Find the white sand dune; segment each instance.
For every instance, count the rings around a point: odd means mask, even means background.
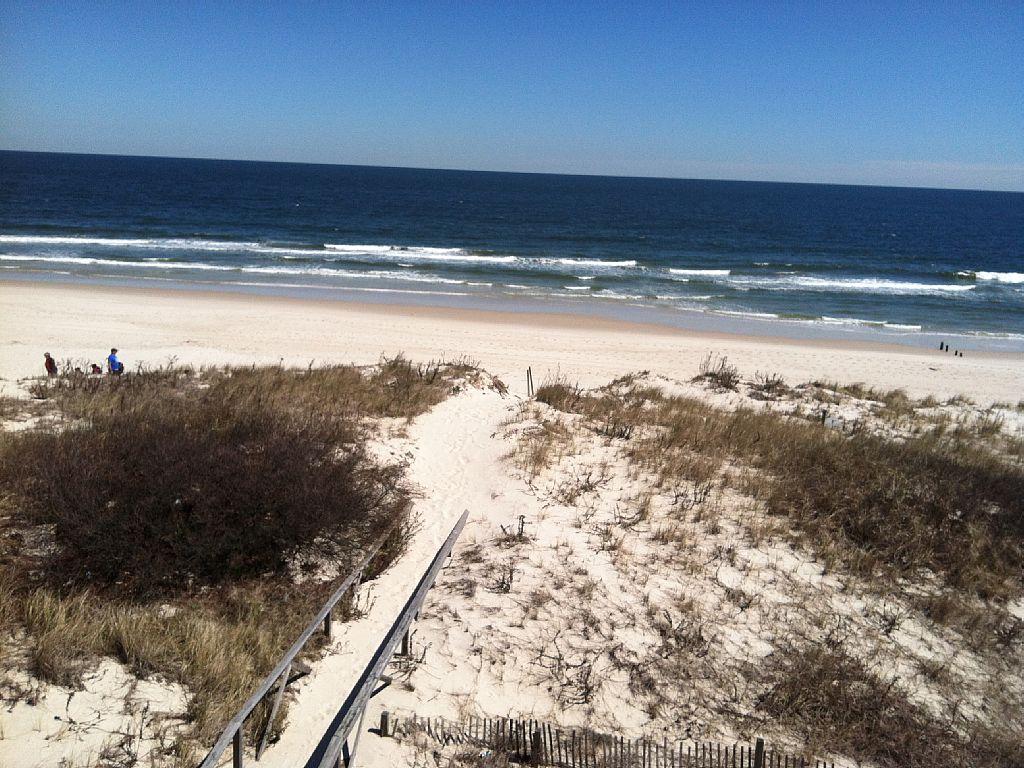
[[[293,766],[304,761],[321,737],[352,686],[365,667],[439,547],[462,512],[470,509],[470,529],[482,518],[513,515],[515,502],[494,497],[502,493],[504,473],[496,472],[501,448],[492,438],[499,420],[507,413],[508,401],[492,390],[475,390],[448,400],[412,423],[408,438],[392,443],[393,461],[408,460],[408,476],[420,493],[414,506],[420,527],[406,555],[383,575],[360,590],[360,604],[369,607],[364,617],[337,627],[331,653],[314,667],[313,673],[297,686],[296,699],[289,711],[289,723],[279,742],[269,748],[260,762],[260,767]],[[364,734],[361,753],[365,760],[377,750]],[[376,712],[369,713],[367,723],[375,723]]]
[[[514,438],[503,424],[517,413],[528,364],[537,383],[557,371],[588,385],[602,384],[628,371],[646,369],[670,379],[689,380],[708,351],[726,355],[748,378],[756,371],[780,372],[791,384],[820,378],[884,388],[902,387],[914,396],[967,394],[979,402],[1020,400],[1024,355],[974,354],[958,359],[939,352],[877,345],[812,342],[694,333],[596,319],[351,304],[217,294],[0,283],[0,387],[18,392],[18,380],[41,372],[42,351],[62,359],[100,361],[111,346],[118,346],[128,364],[156,365],[171,359],[194,364],[376,362],[380,355],[403,352],[415,360],[466,355],[509,383],[512,393],[504,399],[493,390],[473,389],[455,396],[413,422],[406,437],[384,442],[385,458],[408,462],[409,477],[421,491],[414,505],[421,525],[406,557],[361,591],[366,616],[337,628],[331,651],[298,686],[282,739],[268,750],[260,766],[300,765],[316,744],[455,520],[467,508],[472,513],[456,550],[457,571],[442,572],[413,640],[425,663],[394,673],[395,683],[373,701],[367,724],[374,724],[381,707],[456,718],[466,713],[519,714],[564,722],[590,722],[639,734],[652,727],[667,728],[630,703],[627,679],[608,669],[601,699],[586,709],[565,708],[526,654],[552,638],[535,634],[567,628],[567,637],[585,637],[585,589],[597,589],[592,603],[609,616],[646,622],[644,601],[667,606],[684,585],[698,599],[740,588],[763,594],[766,610],[785,613],[795,601],[788,592],[775,601],[774,583],[810,593],[822,590],[822,572],[787,550],[739,552],[750,572],[735,573],[724,567],[708,583],[644,571],[649,535],[622,551],[635,560],[613,564],[613,554],[595,547],[593,527],[574,507],[551,501],[551,487],[534,487],[502,461]],[[635,501],[638,489],[616,456],[596,449],[562,467],[546,483],[564,482],[590,464],[607,461],[612,481],[589,509],[599,523]],[[518,568],[514,593],[498,595],[487,589],[496,557],[477,559],[476,546],[489,546],[525,514],[532,547],[500,554]],[[360,764],[378,766],[409,764],[402,745],[363,734]],[[625,650],[638,653],[651,639],[635,627],[613,627]],[[20,721],[10,730],[0,742],[0,762],[7,758],[10,734],[33,729],[32,721]],[[532,613],[530,602],[550,586],[556,600]],[[737,623],[734,644],[756,650],[757,642]],[[474,597],[459,592],[468,576],[476,582]],[[553,574],[569,574],[565,584],[552,585]],[[707,549],[723,542],[709,538],[700,545]],[[720,537],[729,537],[728,519]]]

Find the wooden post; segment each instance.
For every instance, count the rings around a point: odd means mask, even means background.
[[[530,755],[532,764],[539,765],[543,763],[544,759],[542,739],[541,731],[539,729],[532,731],[531,738],[531,755]]]
[[[326,615],[324,621],[323,629],[327,640],[330,641],[332,638],[332,630],[331,626],[332,622],[332,615],[333,611],[329,610]]]
[[[407,629],[402,638],[401,644],[400,655],[407,658],[410,654],[410,631]]]
[[[391,736],[390,717],[388,710],[383,710],[380,715],[380,724],[379,729],[381,737],[387,737]]]
[[[762,738],[757,738],[755,743],[754,764],[753,763],[754,768],[764,768],[764,742]]]
[[[243,725],[240,724],[238,729],[235,733],[233,739],[233,755],[232,764],[233,768],[243,768]]]
[[[290,674],[292,665],[288,664],[283,673],[279,681],[279,686],[270,711],[266,725],[260,738],[257,747],[255,755],[257,761],[260,759],[266,747],[271,728],[281,705]]]

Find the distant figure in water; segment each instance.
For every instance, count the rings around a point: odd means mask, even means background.
[[[108,371],[111,375],[122,375],[124,368],[123,363],[118,360],[117,356],[118,348],[112,348],[110,354],[107,359]]]
[[[49,377],[56,377],[58,374],[58,368],[56,363],[49,352],[44,352],[44,363],[46,372]]]

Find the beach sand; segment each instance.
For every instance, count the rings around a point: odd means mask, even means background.
[[[534,482],[512,470],[506,459],[520,431],[534,423],[520,411],[527,365],[532,367],[537,385],[556,371],[591,387],[638,369],[682,381],[693,376],[707,353],[727,355],[747,378],[757,371],[781,373],[792,384],[818,379],[907,390],[912,396],[966,394],[980,403],[1021,400],[1024,356],[992,353],[959,358],[939,352],[881,345],[811,342],[699,333],[578,316],[502,313],[272,298],[226,293],[116,289],[0,282],[0,385],[24,393],[18,380],[41,374],[45,350],[61,360],[100,362],[114,345],[129,368],[176,361],[197,364],[372,362],[401,352],[416,361],[465,355],[510,385],[507,397],[488,388],[467,390],[414,421],[407,434],[383,445],[388,460],[407,462],[409,479],[418,490],[415,512],[421,524],[403,559],[361,592],[367,615],[339,628],[330,652],[296,689],[285,732],[259,764],[299,765],[332,718],[438,545],[464,508],[472,513],[454,554],[458,567],[445,571],[427,603],[413,639],[424,660],[373,701],[366,725],[374,724],[381,709],[456,719],[467,713],[501,715],[511,712],[574,724],[586,721],[612,731],[679,735],[670,718],[651,719],[634,703],[627,681],[609,676],[602,699],[586,712],[563,708],[533,666],[537,628],[572,628],[579,609],[593,607],[633,630],[615,629],[619,640],[645,649],[657,639],[635,628],[646,626],[646,601],[689,590],[708,603],[709,616],[727,609],[726,587],[743,587],[775,612],[807,604],[807,595],[827,595],[835,610],[864,625],[864,605],[879,602],[877,596],[842,597],[841,583],[782,541],[740,550],[744,571],[722,567],[710,573],[649,568],[653,551],[642,536],[613,554],[596,548],[590,528],[579,523],[577,507],[552,501],[550,492],[584,471],[588,462],[609,472],[609,482],[590,503],[590,514],[610,521],[644,489],[620,456],[592,436]],[[114,672],[90,679],[82,706],[98,700],[116,727],[69,735],[62,730],[63,704],[59,694],[34,705],[22,703],[6,714],[8,738],[0,740],[0,764],[43,765],[99,748],[121,724],[120,679]],[[531,526],[512,593],[504,596],[487,588],[491,561],[472,554],[490,547],[522,514]],[[407,742],[373,739],[359,758],[368,766],[415,764]],[[736,656],[763,652],[751,622],[764,619],[757,610],[738,615],[726,634],[737,645]],[[943,643],[927,627],[917,627],[887,664],[892,670]],[[743,506],[725,504],[722,532],[702,539],[698,554],[739,541],[729,515]],[[552,596],[538,616],[522,618],[515,607],[550,589]],[[739,736],[709,721],[707,733],[724,740]],[[727,395],[706,394],[721,407],[735,407]],[[601,585],[591,599],[575,597],[586,585]],[[482,585],[470,595],[464,588],[470,576]],[[698,710],[689,719],[704,723]]]
[[[681,380],[694,376],[708,352],[726,355],[745,377],[759,371],[781,373],[790,384],[814,380],[863,383],[885,389],[901,387],[913,396],[966,394],[980,403],[1002,400],[1017,402],[1024,391],[1024,353],[972,353],[962,359],[946,353],[894,345],[841,341],[798,340],[685,331],[651,324],[629,323],[581,315],[499,312],[269,297],[220,292],[114,288],[0,281],[0,384],[9,394],[18,379],[43,374],[43,352],[49,351],[59,360],[102,362],[111,347],[117,346],[128,368],[176,361],[193,364],[283,363],[287,365],[333,362],[375,363],[381,356],[402,353],[415,360],[468,356],[519,393],[525,389],[525,371],[531,366],[536,385],[558,371],[588,387],[601,384],[627,372],[645,370]]]

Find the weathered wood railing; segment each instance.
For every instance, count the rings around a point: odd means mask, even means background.
[[[405,651],[408,647],[408,634],[410,626],[417,615],[445,560],[450,554],[465,524],[469,513],[467,509],[455,524],[446,540],[435,555],[430,565],[355,685],[345,700],[323,737],[306,764],[306,768],[334,768],[342,763],[349,766],[354,758],[367,705],[397,646],[401,643]],[[349,746],[350,734],[357,728],[353,744]]]
[[[265,748],[270,728],[283,699],[285,688],[292,679],[292,670],[298,664],[297,658],[305,646],[318,630],[322,630],[325,636],[330,640],[333,611],[345,595],[361,583],[364,572],[386,543],[389,537],[396,533],[393,527],[364,553],[351,573],[333,593],[300,636],[230,721],[201,764],[199,768],[214,768],[230,743],[232,748],[234,768],[241,768],[243,761],[245,723],[256,708],[273,690],[274,698],[266,726],[259,738],[255,749],[257,760]]]
[[[750,744],[744,743],[724,744],[711,742],[628,739],[580,728],[567,728],[532,719],[484,718],[471,717],[458,723],[441,718],[397,717],[385,712],[381,714],[380,730],[381,736],[425,735],[442,745],[460,745],[485,748],[508,755],[512,760],[525,764],[566,768],[809,768],[813,764],[806,757],[788,754],[767,748],[761,738]],[[814,768],[834,768],[834,764],[814,759]]]

